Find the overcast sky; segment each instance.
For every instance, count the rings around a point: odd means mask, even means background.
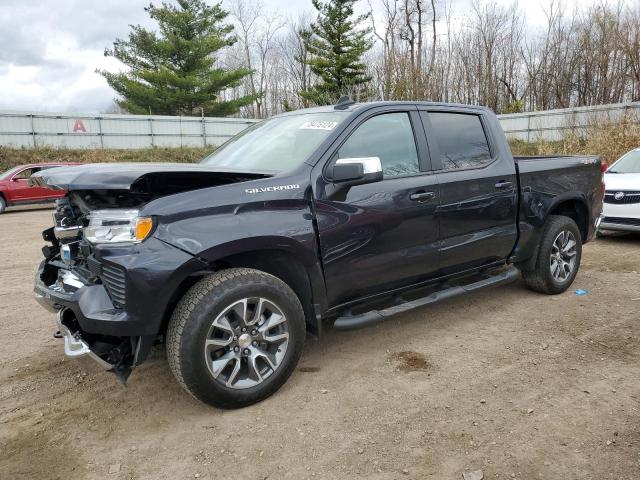
[[[103,57],[104,48],[111,46],[116,37],[127,38],[130,24],[153,26],[143,9],[150,0],[0,0],[0,110],[99,112],[109,108],[115,96],[102,77],[94,72],[97,68],[116,71],[121,67],[115,59]],[[303,11],[312,11],[311,0],[264,0],[265,8],[293,18]],[[523,0],[518,4],[527,12],[527,21],[534,24],[544,22],[543,5],[548,5],[548,0],[540,2]],[[471,0],[454,0],[456,11],[462,15],[467,11]],[[577,5],[585,0],[564,0],[563,4],[568,6]],[[509,4],[511,0],[496,0],[501,4]],[[366,7],[366,0],[361,0],[361,8]],[[234,0],[224,0],[227,5]]]

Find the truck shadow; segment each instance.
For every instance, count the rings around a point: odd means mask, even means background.
[[[601,243],[616,244],[640,244],[640,232],[608,232],[603,234],[597,238],[597,242]]]

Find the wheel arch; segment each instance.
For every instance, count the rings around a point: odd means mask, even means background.
[[[585,200],[577,196],[573,197],[558,197],[549,209],[545,222],[553,215],[560,215],[568,217],[574,220],[580,231],[582,242],[586,243],[589,233],[589,209]]]
[[[299,298],[304,310],[307,329],[312,335],[321,336],[321,313],[327,309],[324,279],[318,259],[308,255],[308,249],[301,245],[291,245],[292,240],[289,238],[282,240],[271,239],[267,241],[254,238],[244,241],[221,245],[198,255],[204,268],[184,277],[177,286],[168,304],[162,326],[162,331],[165,331],[173,310],[178,302],[190,288],[206,275],[228,268],[251,268],[271,274],[286,283]],[[275,246],[267,248],[255,248],[256,243]]]
[[[274,248],[267,248],[240,252],[217,259],[211,263],[212,270],[217,271],[227,268],[251,268],[268,273],[278,278],[288,285],[300,299],[305,315],[307,330],[312,334],[317,336],[321,335],[321,323],[318,315],[322,309],[324,295],[322,291],[324,286],[322,281],[322,289],[318,284],[318,273],[314,271],[315,267],[310,268],[298,257],[290,251]]]
[[[576,194],[564,194],[554,198],[542,215],[538,218],[536,222],[531,224],[526,242],[519,246],[519,251],[514,257],[512,261],[522,270],[530,270],[534,266],[537,256],[543,231],[549,220],[552,216],[559,215],[573,219],[576,223],[580,232],[582,243],[586,243],[589,233],[589,210],[585,199]]]

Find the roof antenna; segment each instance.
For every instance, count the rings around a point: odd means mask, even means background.
[[[343,110],[356,103],[347,95],[343,95],[345,96],[341,96],[334,108],[334,109],[339,110]]]

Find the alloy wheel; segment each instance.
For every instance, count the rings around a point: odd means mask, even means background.
[[[551,273],[554,279],[559,282],[564,282],[569,278],[575,269],[577,253],[576,247],[577,243],[573,232],[566,230],[562,230],[556,237],[553,242],[550,257],[550,267]]]
[[[256,297],[254,298],[244,298],[226,307],[213,321],[206,338],[204,350],[207,367],[215,380],[228,388],[241,389],[250,388],[261,383],[271,376],[279,367],[286,353],[289,339],[289,331],[287,319],[282,310],[276,304],[265,298]]]

